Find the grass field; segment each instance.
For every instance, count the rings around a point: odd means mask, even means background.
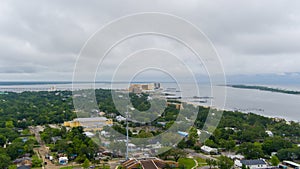
[[[67,167],[62,167],[59,169],[73,169],[73,167],[71,166]]]
[[[207,165],[206,160],[201,158],[194,158],[196,159],[198,163],[198,167],[205,166]]]
[[[193,159],[189,158],[181,158],[178,160],[179,164],[179,165],[183,165],[187,168],[185,169],[190,169],[195,166],[195,163]]]
[[[66,167],[62,167],[59,169],[71,169],[80,167],[81,166],[77,166],[71,167],[73,166],[68,166]],[[103,166],[96,166],[95,169],[103,169]],[[110,169],[110,167],[109,166],[105,166],[104,169]]]

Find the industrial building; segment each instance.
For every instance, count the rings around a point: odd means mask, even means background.
[[[83,129],[86,131],[95,131],[102,130],[104,126],[109,126],[113,125],[113,121],[112,119],[108,119],[105,117],[92,117],[90,118],[75,118],[74,120],[66,122],[64,122],[64,126],[69,127],[77,127],[81,126],[85,128]]]

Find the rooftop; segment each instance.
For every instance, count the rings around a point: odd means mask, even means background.
[[[153,157],[148,157],[150,158],[133,159],[128,160],[122,163],[122,166],[129,169],[134,168],[136,168],[139,164],[142,168],[147,169],[161,169],[165,167],[168,164],[175,167],[176,166],[178,166],[178,163],[176,162],[168,161],[164,161],[160,159]]]
[[[241,160],[240,162],[245,165],[264,165],[267,163],[263,160],[261,159],[258,159],[254,160]]]
[[[300,164],[290,161],[283,161],[284,163],[295,166],[296,167],[300,167]]]
[[[140,161],[143,167],[143,168],[148,169],[157,169],[158,168],[152,160],[142,160]]]
[[[24,165],[17,167],[17,169],[30,169],[30,166],[27,166]]]
[[[86,122],[91,122],[100,121],[104,121],[109,120],[105,117],[92,117],[90,118],[76,118],[72,121]]]

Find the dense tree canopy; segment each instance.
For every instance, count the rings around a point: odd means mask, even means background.
[[[148,94],[134,94],[129,94],[132,105],[139,111],[131,111],[138,120],[143,120],[148,122],[142,123],[134,121],[129,122],[130,127],[146,128],[150,125],[155,127],[156,131],[149,132],[143,129],[134,135],[129,130],[129,136],[141,138],[153,137],[175,125],[175,130],[182,131],[187,124],[189,119],[195,119],[194,127],[190,127],[189,136],[179,143],[177,147],[184,148],[193,148],[199,152],[202,141],[206,145],[226,151],[235,151],[244,155],[249,158],[269,157],[272,152],[278,152],[278,157],[280,160],[289,159],[291,160],[300,158],[299,149],[295,145],[300,143],[300,124],[295,122],[288,123],[284,120],[277,120],[250,113],[245,113],[229,111],[224,111],[218,126],[214,132],[210,133],[210,126],[204,124],[208,121],[214,121],[214,118],[207,119],[210,111],[217,115],[222,115],[222,111],[201,107],[196,108],[176,100],[169,100],[169,102],[181,103],[185,109],[178,110],[175,105],[169,104],[167,107],[165,102],[161,102],[155,99],[151,100]],[[68,132],[66,128],[56,129],[50,128],[47,124],[60,123],[71,120],[76,117],[73,106],[72,93],[69,91],[61,91],[49,92],[43,91],[41,92],[30,92],[14,93],[10,92],[4,95],[0,95],[0,146],[2,146],[7,142],[13,142],[1,154],[0,158],[5,159],[9,158],[12,160],[27,152],[31,153],[33,144],[32,141],[22,142],[18,130],[20,128],[26,129],[29,125],[46,125],[45,132],[41,133],[41,137],[48,145],[53,143],[52,137],[61,137],[50,149],[63,153],[77,155],[77,161],[83,162],[87,157],[90,161],[95,154],[86,152],[96,152],[96,145],[88,138],[82,134],[82,128],[75,128]],[[95,91],[98,108],[106,113],[105,116],[112,118],[125,112],[126,106],[121,111],[116,109],[112,96],[113,90],[96,89]],[[115,123],[112,128],[120,133],[125,134],[125,122]],[[97,115],[97,111],[82,109],[90,115]],[[164,138],[162,142],[165,145],[170,144],[169,138]],[[267,136],[266,130],[272,131],[274,137]],[[162,112],[158,111],[159,106],[166,106]],[[158,107],[150,105],[154,102],[160,103]],[[184,122],[179,125],[174,120],[178,120]],[[197,130],[201,130],[201,135],[198,137]],[[211,137],[207,140],[201,140],[207,136]],[[89,107],[84,104],[83,107]],[[150,110],[150,114],[146,112]],[[140,119],[136,117],[145,118]]]

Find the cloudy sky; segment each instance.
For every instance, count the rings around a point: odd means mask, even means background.
[[[290,80],[299,79],[300,65],[300,2],[296,0],[287,2],[282,0],[268,0],[264,1],[256,0],[247,1],[233,0],[192,0],[188,1],[160,0],[125,0],[107,0],[81,1],[77,0],[67,1],[56,0],[42,1],[24,1],[2,0],[0,4],[0,81],[42,80],[72,80],[73,70],[80,51],[89,38],[98,30],[106,24],[118,18],[140,12],[161,12],[179,16],[194,24],[207,36],[215,47],[222,63],[227,77],[241,82],[249,77],[253,78],[282,77]],[[159,37],[140,37],[134,42],[127,41],[127,46],[122,44],[112,52],[110,58],[121,57],[127,48],[133,49],[137,46],[145,47],[157,47],[166,44],[176,49],[176,44],[171,42],[165,43],[166,39]],[[102,66],[109,70],[109,65],[115,65],[114,59],[108,59],[107,64]],[[105,80],[109,75],[103,75],[96,80]],[[173,65],[170,61],[167,65]]]

